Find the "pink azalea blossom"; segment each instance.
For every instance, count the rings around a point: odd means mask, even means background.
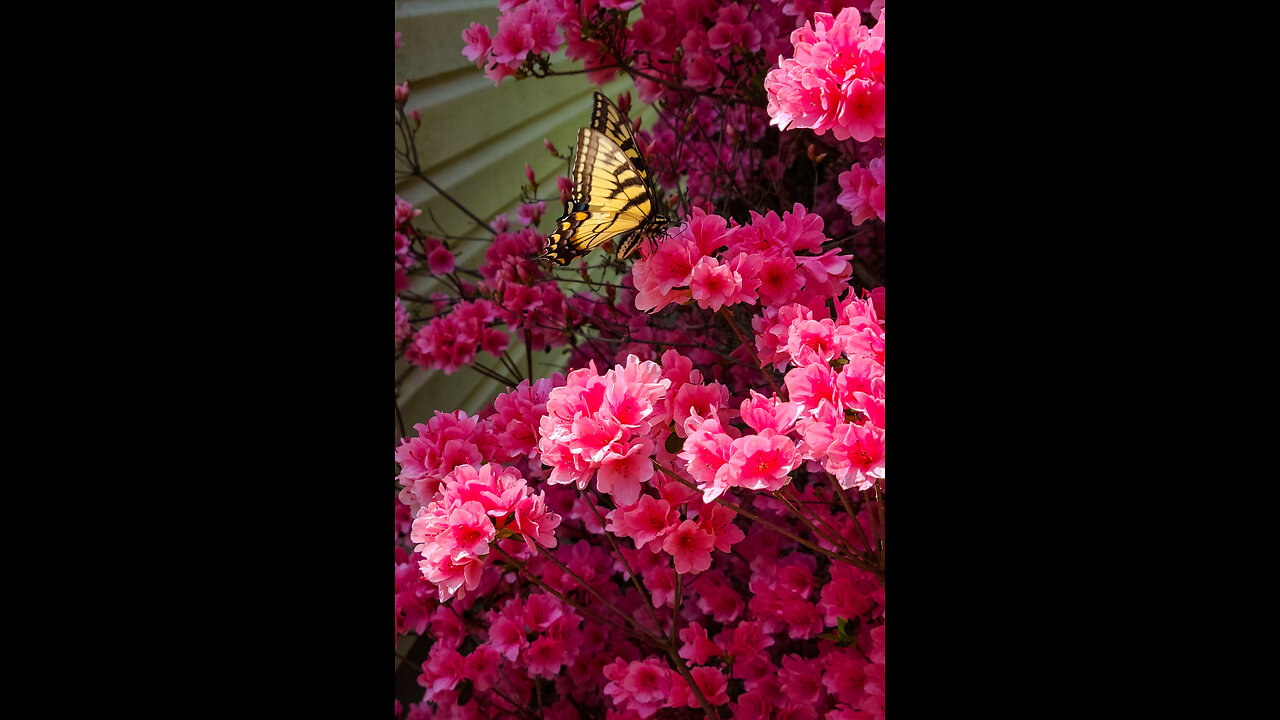
[[[712,657],[723,654],[724,651],[709,638],[706,629],[696,622],[692,622],[689,626],[680,630],[678,635],[684,643],[678,654],[695,665],[705,664]]]
[[[553,679],[559,674],[561,669],[569,661],[568,652],[561,640],[548,636],[542,636],[533,641],[524,653],[524,657],[527,663],[527,669],[530,677],[541,677]]]
[[[850,212],[855,226],[874,217],[879,217],[881,221],[885,221],[884,190],[884,157],[871,160],[867,169],[857,163],[853,164],[849,171],[840,174],[838,178],[841,193],[837,199],[838,204]]]
[[[685,429],[692,428],[678,457],[687,463],[687,471],[704,493],[703,502],[711,502],[731,487],[723,481],[720,469],[728,463],[731,453],[733,438],[723,431],[718,420],[714,417],[704,421],[689,424]]]
[[[608,514],[614,531],[633,539],[637,548],[642,548],[648,543],[658,541],[677,523],[678,517],[672,505],[665,500],[656,499],[649,495],[641,495],[636,503],[630,506],[617,508]]]
[[[504,616],[500,616],[489,628],[489,644],[509,661],[514,661],[521,650],[528,647],[529,643],[523,626]]]
[[[775,491],[786,485],[790,481],[789,474],[798,464],[799,457],[794,443],[786,436],[767,428],[756,435],[747,435],[734,440],[731,445],[729,461],[718,471],[717,475],[725,474],[725,478],[718,479],[725,484],[756,490]]]
[[[675,571],[682,574],[706,571],[711,565],[711,553],[715,544],[715,536],[703,529],[694,520],[686,520],[667,534],[662,543],[663,549],[674,558]]]
[[[491,43],[490,31],[489,27],[473,21],[468,29],[462,31],[462,38],[465,44],[462,54],[479,66],[483,66],[485,57],[489,54]]]
[[[537,632],[545,632],[558,619],[564,615],[564,609],[559,600],[550,594],[543,593],[531,594],[524,604],[524,624]]]
[[[835,17],[825,12],[818,12],[790,35],[794,51],[791,58],[779,57],[779,65],[767,74],[764,84],[768,99],[768,113],[773,124],[784,130],[794,127],[811,128],[819,135],[831,131],[836,140],[854,139],[864,143],[874,137],[884,137],[884,20],[882,15],[874,34],[862,25],[859,11],[846,7]]]
[[[718,668],[702,666],[690,668],[690,674],[703,696],[709,704],[715,706],[729,703],[729,697],[727,693],[728,685],[727,680]],[[696,696],[690,693],[686,705],[693,708],[701,707]]]
[[[476,690],[483,691],[491,687],[497,679],[500,669],[500,654],[487,643],[479,646],[463,659],[463,676],[472,681]]]

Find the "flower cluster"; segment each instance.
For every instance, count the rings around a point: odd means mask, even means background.
[[[783,378],[791,400],[799,410],[794,427],[805,442],[802,458],[819,464],[845,488],[868,489],[878,481],[883,485],[885,474],[885,382],[884,327],[876,312],[876,304],[870,296],[861,300],[851,296],[836,304],[835,316],[798,304],[766,312],[754,320],[759,357],[781,368],[792,367]],[[879,304],[883,306],[884,292],[878,292]]]
[[[856,226],[874,217],[885,220],[885,161],[883,157],[872,159],[866,168],[856,163],[846,172],[840,174],[838,180],[841,193],[837,199],[839,205],[849,211]]]
[[[447,313],[430,319],[415,333],[405,352],[406,359],[413,364],[451,374],[463,367],[473,364],[479,351],[485,351],[493,355],[499,355],[510,345],[510,334],[495,326],[503,314],[499,305],[484,299],[456,303]]]
[[[626,365],[619,365],[600,376],[593,362],[588,367],[570,371],[564,385],[552,390],[546,406],[547,414],[541,418],[539,448],[543,462],[553,468],[547,482],[555,484],[573,484],[584,490],[594,475],[598,491],[611,494],[616,503],[627,506],[637,500],[642,484],[655,473],[650,460],[655,444],[652,435],[663,430],[659,401],[663,399],[672,380],[662,377],[662,367],[651,361],[640,361],[635,355],[628,357]]]
[[[477,470],[473,465],[459,465],[444,478],[434,499],[415,514],[410,539],[418,544],[413,550],[422,556],[420,567],[427,580],[435,584],[442,600],[477,589],[491,542],[501,536],[520,534],[531,550],[537,545],[554,548],[557,543],[554,531],[561,521],[560,516],[547,508],[543,493],[534,494],[516,469],[487,462]]]
[[[791,33],[794,57],[779,57],[779,66],[767,75],[764,83],[768,98],[768,112],[772,123],[782,128],[811,128],[819,135],[831,131],[836,140],[852,139],[863,142],[885,135],[885,18],[883,9],[874,28],[863,27],[860,11],[847,7],[836,16],[823,12],[814,13],[813,19]]]
[[[636,307],[654,313],[668,305],[696,302],[699,307],[714,311],[740,303],[771,308],[790,303],[819,303],[841,292],[852,271],[848,258],[834,250],[823,252],[823,217],[810,213],[799,203],[780,216],[771,210],[763,216],[751,211],[749,224],[729,228],[726,218],[707,214],[695,208],[689,221],[676,233],[670,236],[651,254],[644,251],[632,270],[637,290]]]
[[[514,720],[534,709],[546,720],[718,717],[847,720],[884,717],[885,344],[884,271],[884,1],[866,0],[497,0],[497,24],[462,27],[462,52],[496,85],[560,74],[561,56],[577,62],[568,72],[597,86],[619,77],[632,89],[612,98],[627,117],[658,193],[654,209],[679,218],[671,229],[626,262],[596,251],[569,268],[538,264],[547,217],[571,196],[568,177],[540,188],[532,165],[525,163],[519,201],[489,223],[493,238],[476,268],[460,267],[454,237],[396,197],[396,354],[419,372],[474,372],[507,386],[485,406],[397,420],[396,583],[397,719]],[[405,106],[410,84],[397,77],[397,168],[421,173],[409,151],[422,119]],[[518,342],[537,353],[528,366],[504,352]],[[400,682],[415,677],[422,693],[405,692]]]

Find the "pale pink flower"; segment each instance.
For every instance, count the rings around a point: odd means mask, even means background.
[[[869,425],[847,424],[826,449],[826,457],[822,466],[834,476],[845,489],[867,490],[885,477],[885,454],[884,431]]]
[[[647,438],[654,429],[653,423],[663,418],[662,408],[671,380],[661,377],[662,368],[652,361],[640,361],[634,354],[629,356],[625,365],[617,365],[602,376],[598,375],[593,360],[588,366],[570,372],[564,385],[551,391],[547,403],[547,414],[541,417],[539,446],[542,462],[553,467],[548,481],[553,484],[574,483],[583,490],[596,470],[603,471],[599,481],[626,500],[618,500],[619,504],[628,505],[635,501],[642,483],[652,477],[652,468],[647,466],[653,445]]]
[[[741,280],[732,269],[713,258],[704,256],[693,268],[690,283],[691,296],[702,308],[716,311],[728,304],[741,288]]]
[[[469,501],[453,508],[448,517],[448,526],[449,538],[452,542],[451,559],[457,562],[467,557],[477,557],[487,554],[489,544],[496,535],[496,531],[484,508],[479,502]]]
[[[776,491],[790,482],[789,473],[798,465],[799,459],[795,444],[786,436],[767,428],[756,435],[746,435],[732,442],[728,463],[719,470],[717,475],[726,474],[726,478],[718,480],[726,484],[755,490]]]
[[[727,409],[729,402],[729,392],[727,387],[717,382],[704,384],[685,383],[676,393],[672,405],[673,416],[677,435],[688,435],[686,425],[695,414],[700,418],[710,418],[714,416],[721,416],[721,420],[726,421],[720,412]]]
[[[786,434],[792,429],[803,407],[798,403],[782,401],[775,395],[767,397],[751,389],[748,398],[742,401],[739,412],[744,422],[758,433],[766,429],[771,429],[780,434]]]
[[[836,140],[852,138],[861,142],[884,136],[884,27],[883,15],[874,33],[862,26],[859,10],[845,7],[836,18],[825,12],[814,12],[812,19],[791,33],[793,58],[779,57],[779,65],[768,73],[764,82],[771,122],[784,130],[794,127],[813,128],[819,135],[831,130]]]
[[[733,438],[723,431],[719,420],[713,417],[704,421],[690,422],[687,427],[692,428],[678,457],[686,462],[687,471],[703,493],[703,502],[712,502],[731,486],[724,483],[720,470],[730,459]]]
[[[884,158],[876,158],[869,163],[870,168],[864,168],[856,163],[852,165],[849,171],[841,173],[837,178],[841,192],[837,199],[838,204],[850,212],[853,224],[857,225],[877,216],[884,221]]]
[[[711,564],[711,553],[715,544],[715,536],[703,529],[694,520],[686,520],[666,534],[661,547],[674,558],[674,568],[677,573],[697,573],[707,570]]]
[[[544,500],[544,493],[540,492],[536,495],[525,495],[514,506],[512,519],[508,527],[515,532],[520,534],[531,551],[536,551],[535,544],[550,548],[558,546],[554,532],[561,522],[561,516],[548,509]]]

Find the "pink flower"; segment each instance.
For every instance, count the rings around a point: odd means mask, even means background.
[[[789,474],[798,464],[799,459],[795,445],[788,437],[766,428],[757,435],[747,435],[733,441],[728,463],[719,470],[717,474],[728,474],[728,478],[720,480],[726,484],[757,490],[776,491],[789,482]]]
[[[470,501],[453,508],[448,517],[448,534],[447,538],[452,546],[451,559],[458,561],[469,556],[476,557],[487,554],[489,544],[497,534],[482,505],[474,501]]]
[[[522,624],[518,624],[504,615],[499,617],[489,628],[489,644],[509,661],[514,661],[521,650],[529,646],[529,642]]]
[[[883,18],[877,26],[877,35],[861,25],[860,11],[846,7],[834,19],[829,13],[819,12],[792,33],[793,58],[779,58],[779,66],[768,72],[764,84],[768,99],[768,112],[772,123],[784,130],[793,127],[813,128],[819,135],[831,130],[836,140],[855,139],[862,143],[874,137],[884,137],[884,59]]]
[[[838,479],[840,486],[846,489],[855,488],[862,490],[870,489],[878,480],[883,480],[885,476],[885,455],[884,432],[874,426],[847,424],[826,449],[827,457],[822,466]]]
[[[694,664],[700,665],[706,663],[709,658],[723,654],[724,651],[709,638],[706,629],[696,622],[692,622],[688,627],[680,630],[679,635],[684,644],[680,650],[679,655]]]
[[[471,61],[476,62],[478,66],[483,66],[485,57],[489,55],[491,44],[490,32],[489,27],[473,21],[468,28],[461,33],[465,46],[461,53]]]
[[[787,350],[796,366],[804,366],[817,363],[828,364],[835,358],[838,352],[835,341],[835,324],[831,319],[815,320],[798,319],[792,323],[788,333]]]
[[[562,641],[549,636],[543,636],[533,641],[524,654],[526,660],[529,677],[543,677],[553,680],[559,674],[560,670],[569,660],[568,653]]]
[[[418,684],[426,688],[424,699],[433,700],[441,693],[453,689],[463,678],[464,660],[457,650],[442,643],[437,643],[431,647],[428,660],[422,666],[423,672],[418,678]]]
[[[446,275],[454,271],[455,257],[447,248],[441,246],[428,254],[427,260],[430,271],[435,275]]]
[[[649,658],[642,662],[631,662],[627,674],[621,684],[636,704],[657,708],[662,706],[670,693],[672,672],[656,658]],[[642,708],[640,714],[645,715]]]
[[[613,496],[613,502],[620,506],[633,504],[640,495],[640,483],[648,482],[653,476],[653,442],[647,437],[640,437],[622,455],[615,451],[605,457],[595,478],[595,487],[601,492],[606,492]]]
[[[666,535],[662,545],[663,549],[674,558],[675,571],[682,574],[706,571],[711,565],[711,552],[715,544],[715,537],[703,529],[693,520],[686,520]]]
[[[731,551],[732,545],[745,539],[745,533],[733,523],[736,513],[729,508],[718,504],[707,504],[701,510],[698,522],[700,526],[715,537],[715,548],[727,553]]]
[[[765,649],[774,645],[774,639],[769,635],[764,633],[760,623],[755,621],[739,623],[733,630],[732,645],[729,650],[734,657],[741,657],[755,655],[763,653]]]
[[[526,495],[517,502],[513,510],[512,520],[509,526],[513,531],[520,534],[531,551],[536,551],[535,545],[551,548],[558,546],[554,532],[561,522],[561,517],[556,513],[548,509],[544,501],[544,492],[537,495]]]
[[[483,691],[491,687],[497,678],[500,667],[500,654],[490,645],[486,643],[480,645],[463,659],[463,676],[472,681],[476,690]]]
[[[735,621],[741,614],[745,606],[743,598],[724,578],[724,574],[718,570],[712,570],[700,576],[697,588],[698,599],[697,606],[700,611],[708,615],[717,622],[724,623]],[[721,647],[728,647],[724,642],[718,642]]]
[[[518,219],[521,224],[528,226],[536,225],[545,211],[546,205],[546,201],[540,201],[536,203],[529,203],[521,204],[517,213]]]
[[[825,699],[826,693],[820,680],[822,662],[820,658],[806,660],[795,654],[788,654],[781,659],[782,668],[779,674],[782,691],[792,704],[797,705],[820,706]]]
[[[609,513],[609,518],[619,534],[632,538],[637,548],[643,548],[647,543],[659,540],[678,522],[678,516],[674,508],[666,500],[656,499],[648,495],[641,495],[637,503],[628,507],[620,507]]]
[[[741,288],[741,279],[727,266],[710,257],[702,257],[693,269],[690,284],[692,298],[703,308],[716,311],[727,304],[731,304],[731,299],[735,297]]]
[[[638,496],[641,483],[653,476],[649,461],[653,446],[648,437],[662,416],[657,412],[672,381],[661,377],[662,367],[651,361],[641,361],[634,355],[629,355],[626,365],[617,365],[602,376],[597,375],[595,364],[569,372],[565,385],[552,390],[547,401],[547,414],[541,418],[539,446],[542,462],[553,467],[548,481],[553,484],[572,482],[584,490],[592,474],[599,470],[598,482],[603,483],[602,491],[611,491],[619,505],[631,505]]]
[[[729,702],[727,691],[727,680],[716,667],[691,667],[690,674],[704,697],[711,706],[722,705]],[[700,703],[694,695],[690,693],[688,707],[699,707]]]
[[[695,414],[698,418],[709,418],[719,416],[722,409],[727,409],[729,402],[729,393],[727,387],[717,382],[712,382],[704,385],[691,383],[682,384],[672,403],[676,434],[681,435],[688,435],[686,425]]]
[[[742,402],[739,411],[744,422],[758,433],[768,428],[780,434],[787,434],[793,427],[802,409],[800,404],[792,402],[784,402],[778,399],[776,395],[768,397],[764,396],[751,389],[747,399]]]
[[[857,225],[873,217],[879,217],[883,222],[885,218],[884,197],[884,157],[871,160],[868,168],[864,169],[857,163],[853,164],[849,171],[840,174],[838,180],[841,193],[837,199],[838,204],[851,213],[853,224]]]
[[[492,39],[492,51],[495,61],[500,64],[518,67],[529,54],[548,54],[556,51],[565,40],[557,26],[556,17],[553,13],[554,3],[532,0],[510,10],[499,18],[497,35]]]
[[[730,487],[723,480],[720,469],[726,465],[731,455],[733,438],[722,431],[719,421],[714,417],[706,421],[688,424],[694,430],[690,432],[678,457],[687,462],[687,471],[704,493],[703,502],[712,502]]]
[[[395,297],[395,343],[398,347],[412,332],[409,322],[409,318],[408,313],[400,301],[399,297]]]
[[[564,614],[564,609],[559,600],[550,594],[538,593],[529,596],[524,605],[524,624],[538,632],[544,632],[558,619]]]

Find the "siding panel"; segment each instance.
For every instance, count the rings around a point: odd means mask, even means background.
[[[395,30],[402,33],[403,48],[396,50],[395,83],[410,82],[409,110],[419,110],[423,122],[416,139],[419,160],[425,175],[486,222],[501,213],[514,217],[527,162],[540,182],[539,197],[548,204],[538,228],[549,233],[562,210],[555,179],[567,173],[567,162],[550,156],[543,144],[544,137],[566,154],[590,116],[592,85],[581,75],[519,81],[508,79],[496,87],[462,53],[461,32],[476,21],[496,30],[497,0],[396,1]],[[405,376],[397,396],[406,429],[433,416],[435,410],[477,412],[505,387],[466,368],[452,375],[412,367],[400,360],[395,377]],[[424,211],[413,223],[425,233],[477,238],[456,243],[457,266],[474,269],[482,262],[492,236],[422,180],[408,177],[395,181],[395,193]],[[564,367],[565,348],[534,354],[535,378]],[[508,351],[521,373],[526,372],[525,348],[517,337]],[[443,289],[430,278],[416,281],[412,290],[424,294]],[[613,95],[633,88],[629,79],[621,79],[603,88]],[[581,66],[558,55],[552,65],[563,70]],[[501,362],[481,352],[479,363],[501,370]]]

